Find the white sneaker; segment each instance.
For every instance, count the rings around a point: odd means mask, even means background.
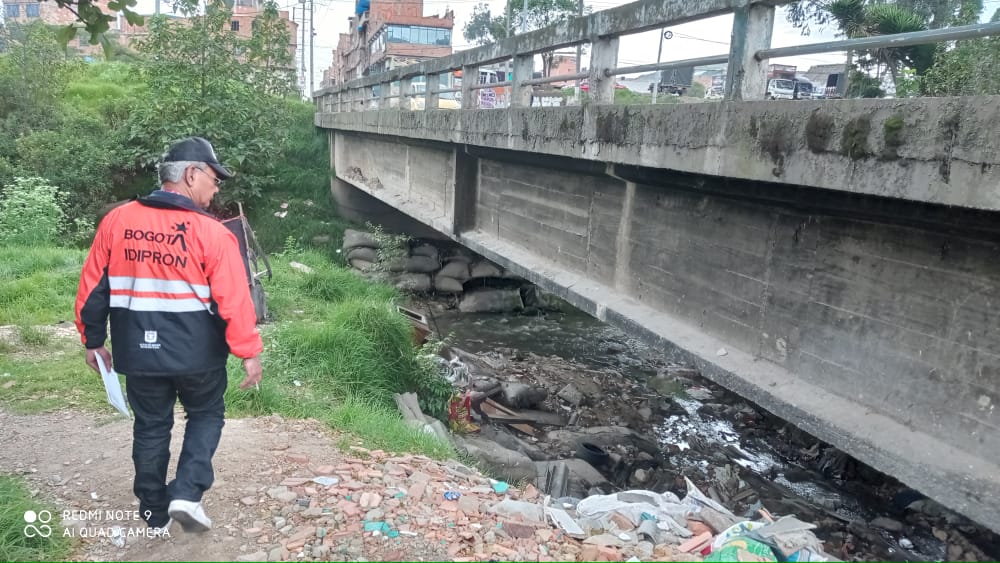
[[[189,501],[185,500],[172,500],[169,505],[168,513],[172,519],[180,523],[185,532],[204,532],[210,530],[212,525],[212,521],[205,513],[200,502]]]
[[[151,532],[153,537],[158,537],[169,538],[170,534],[169,530],[173,523],[175,519],[170,518],[167,523],[162,526],[158,527],[154,527]]]

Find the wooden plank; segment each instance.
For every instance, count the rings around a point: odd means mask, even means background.
[[[481,405],[483,413],[492,419],[493,416],[515,416],[518,414],[490,399],[486,399]],[[520,423],[511,423],[510,426],[526,434],[533,436],[535,435],[535,430],[531,425]]]

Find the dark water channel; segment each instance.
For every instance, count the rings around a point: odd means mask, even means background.
[[[910,489],[793,427],[774,415],[726,391],[612,327],[578,311],[540,315],[462,314],[440,302],[423,302],[417,307],[430,314],[431,328],[439,335],[449,335],[449,343],[468,352],[539,362],[557,357],[599,374],[610,389],[656,397],[652,414],[636,429],[659,444],[672,470],[688,477],[721,499],[736,515],[753,515],[761,505],[776,514],[796,514],[801,520],[817,524],[816,535],[825,542],[828,553],[843,560],[999,560],[1000,552],[995,534],[943,508]],[[718,475],[733,471],[740,492],[730,499]],[[631,482],[628,488],[644,488]],[[679,377],[663,377],[674,372]]]

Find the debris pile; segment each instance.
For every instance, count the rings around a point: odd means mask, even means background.
[[[578,499],[568,497],[553,499],[530,484],[520,488],[486,477],[456,461],[439,462],[417,455],[391,456],[383,451],[352,447],[347,456],[333,465],[301,466],[277,485],[256,490],[240,500],[252,521],[247,528],[228,530],[256,542],[257,552],[248,550],[237,558],[243,561],[316,560],[348,560],[363,556],[370,560],[471,560],[696,561],[712,553],[734,554],[737,560],[775,561],[779,553],[786,561],[825,560],[821,545],[809,531],[810,526],[788,517],[773,521],[765,511],[761,520],[752,522],[737,517],[701,493],[689,482],[690,492],[681,500],[672,494],[638,490]],[[776,551],[769,555],[760,551],[760,544]],[[747,559],[745,552],[753,552],[758,559]]]

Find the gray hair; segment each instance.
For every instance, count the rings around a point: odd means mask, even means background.
[[[206,170],[207,163],[194,161],[172,161],[170,162],[162,162],[157,165],[157,169],[160,183],[173,182],[178,182],[182,179],[184,171],[190,166],[194,166],[201,170]]]

